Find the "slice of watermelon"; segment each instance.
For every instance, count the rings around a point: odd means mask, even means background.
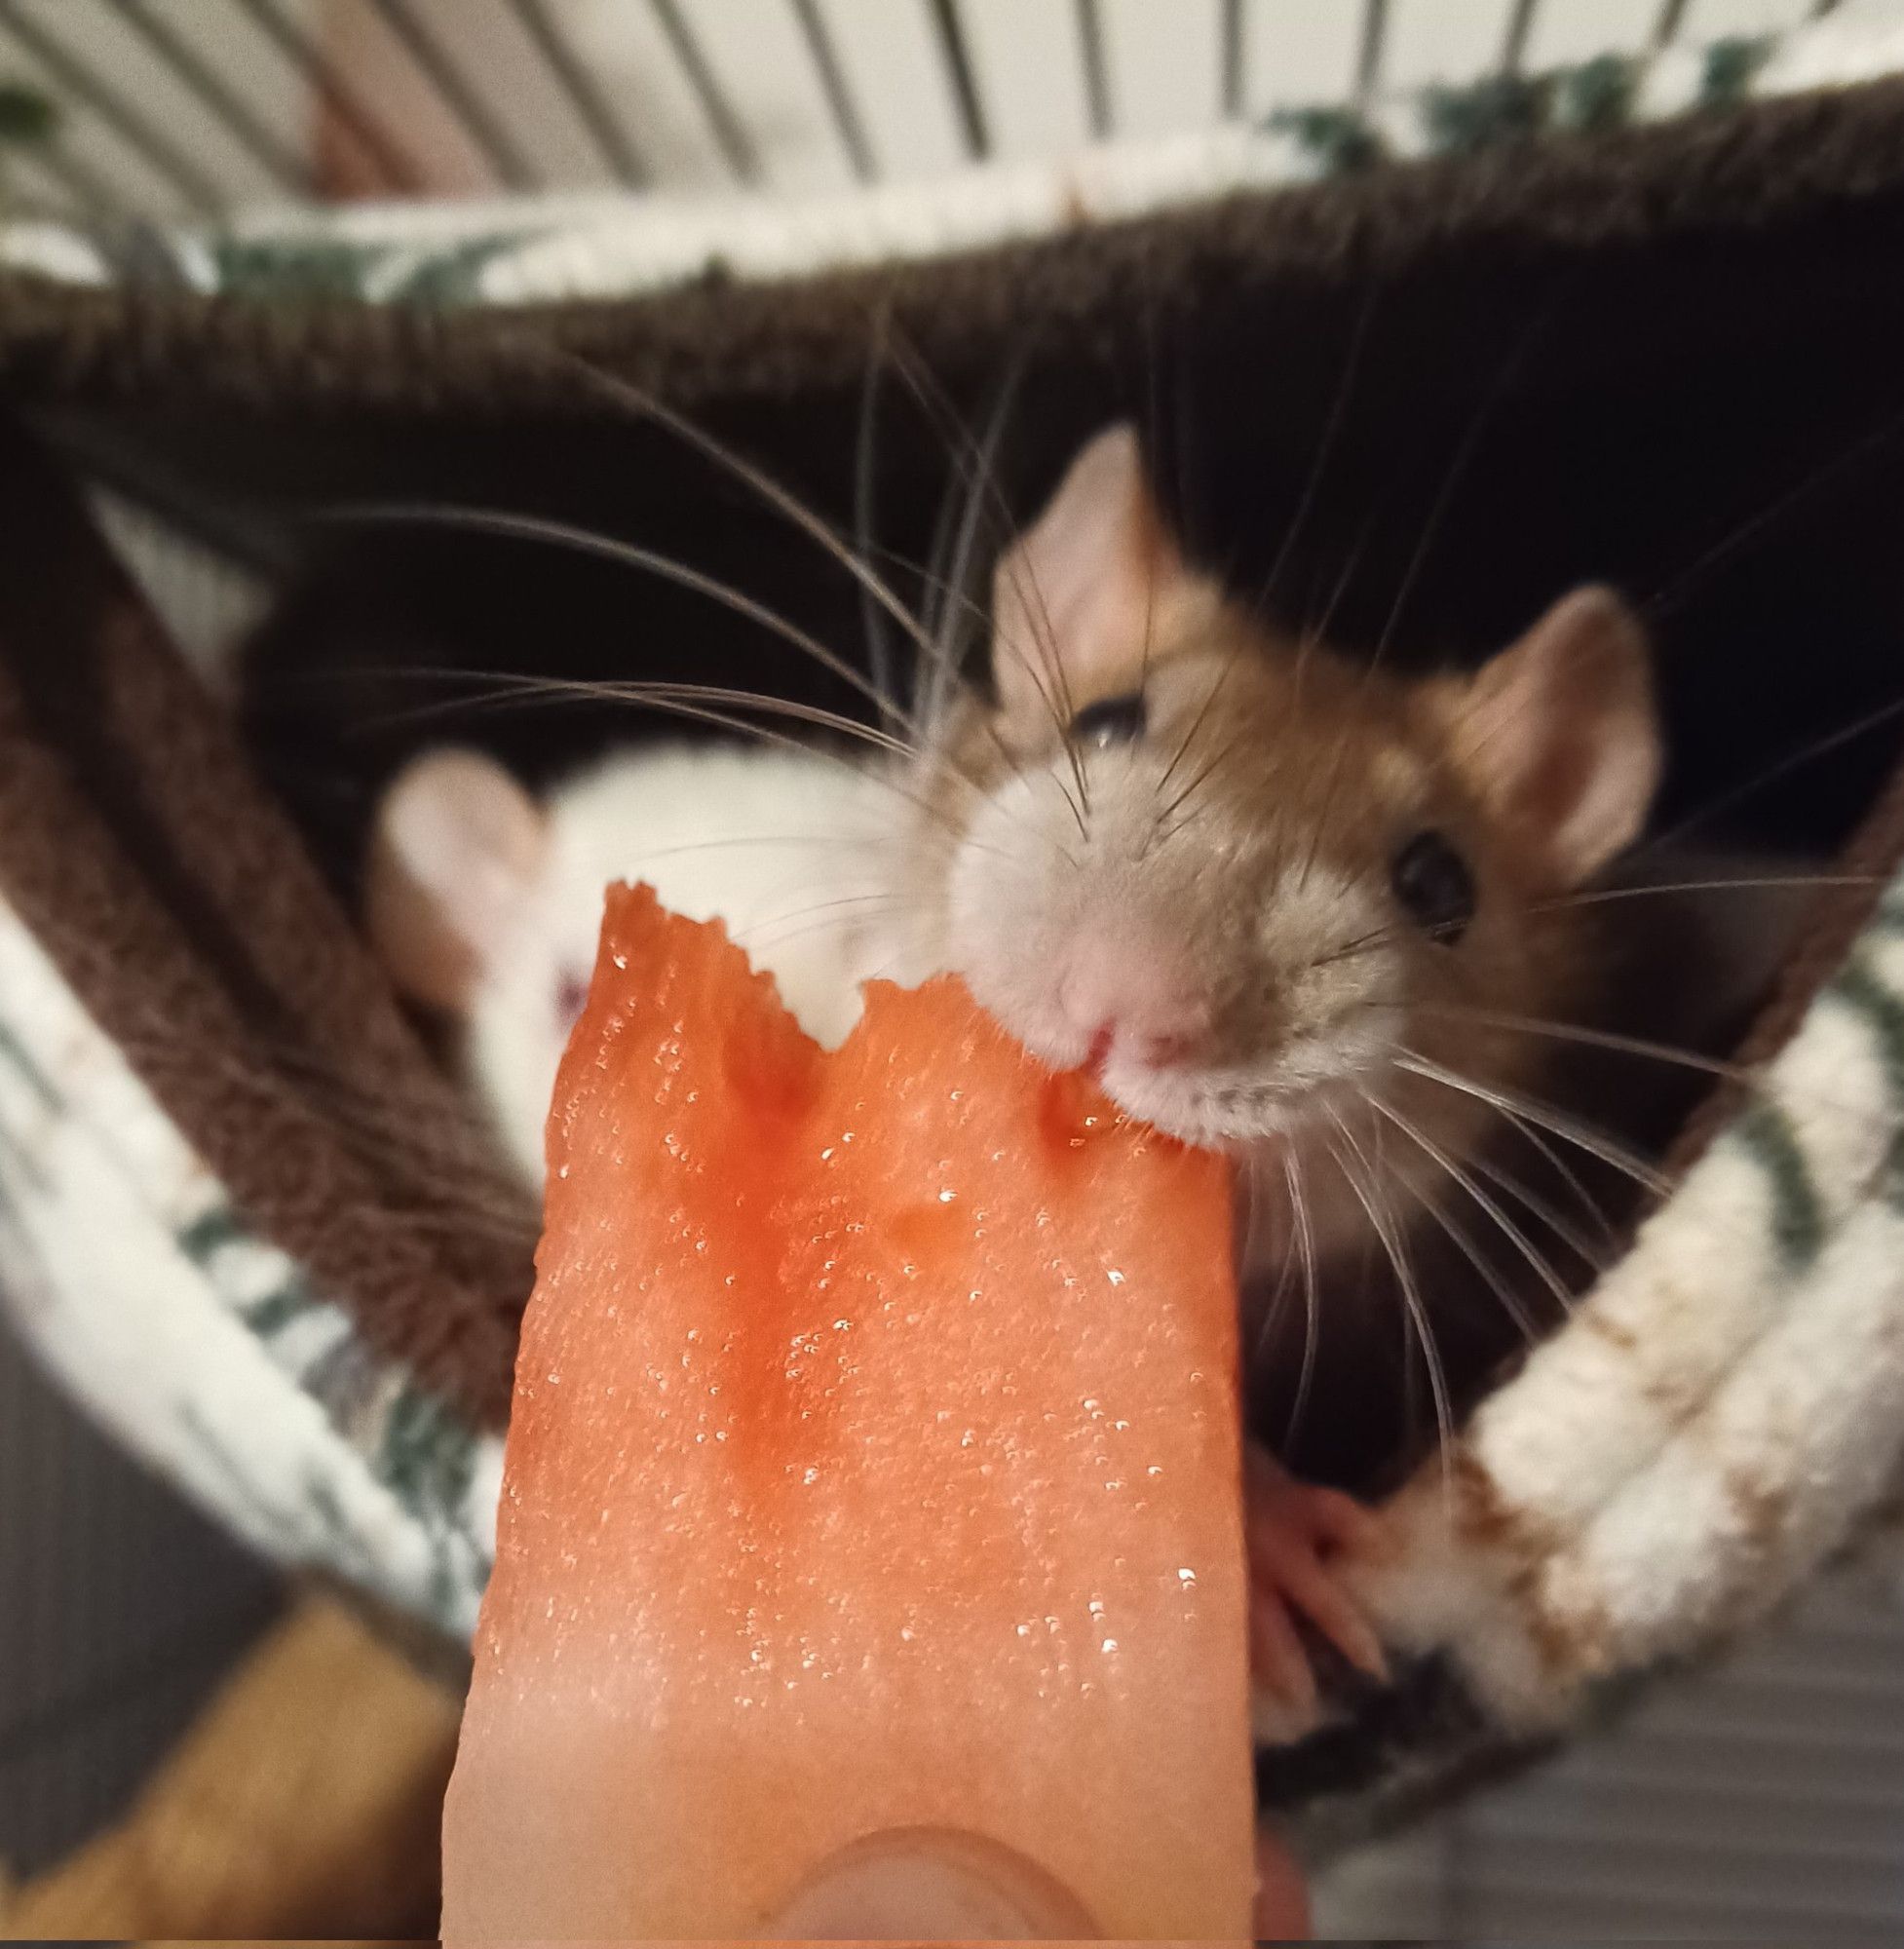
[[[879,1833],[925,1829],[1015,1861],[1084,1931],[1123,1937],[1246,1935],[1253,1875],[1235,1300],[1227,1168],[1123,1121],[1085,1083],[1041,1071],[951,983],[869,989],[864,1022],[835,1055],[811,1044],[719,929],[665,915],[645,889],[611,894],[598,970],[557,1086],[541,1277],[523,1327],[496,1568],[481,1617],[474,1687],[445,1820],[445,1936],[738,1937],[767,1933],[824,1861]]]

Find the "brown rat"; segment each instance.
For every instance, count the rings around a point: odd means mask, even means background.
[[[1130,1114],[1238,1160],[1241,1271],[1271,1397],[1301,1410],[1322,1331],[1380,1457],[1393,1468],[1410,1433],[1370,1404],[1386,1372],[1399,1400],[1425,1389],[1428,1432],[1446,1425],[1492,1363],[1554,1314],[1593,1262],[1588,1231],[1622,1179],[1581,1117],[1606,1063],[1538,1027],[1609,1020],[1625,929],[1588,889],[1642,830],[1661,768],[1660,739],[1644,632],[1612,591],[1577,590],[1474,674],[1405,678],[1253,619],[1187,560],[1156,511],[1133,432],[1118,426],[1091,441],[996,572],[990,696],[958,687],[905,756],[848,766],[838,757],[628,751],[537,803],[478,762],[427,758],[392,791],[371,875],[371,915],[400,976],[469,1014],[475,1068],[527,1170],[606,878],[659,878],[669,903],[757,928],[756,957],[783,972],[803,1017],[837,1034],[861,978],[957,973],[1004,1026],[1054,1066],[1087,1065]],[[1288,1703],[1314,1699],[1291,1609],[1371,1670],[1381,1653],[1334,1590],[1327,1559],[1369,1541],[1367,1521],[1348,1500],[1293,1481],[1257,1455],[1250,1479],[1260,1578],[1257,1662]],[[783,919],[831,905],[823,926],[799,933],[799,966]],[[1323,1472],[1370,1488],[1380,1473],[1336,1458]]]
[[[1557,1318],[1650,1169],[1629,1148],[1683,1094],[1618,1061],[1604,1039],[1623,989],[1647,988],[1629,951],[1660,914],[1618,927],[1597,884],[1643,829],[1663,764],[1648,645],[1634,616],[1610,589],[1576,590],[1475,673],[1408,679],[1253,619],[1187,560],[1156,512],[1133,432],[1120,426],[1092,440],[996,573],[991,697],[961,695],[913,767],[901,871],[909,901],[880,926],[904,975],[954,970],[1004,1026],[1053,1066],[1088,1065],[1123,1108],[1181,1139],[1234,1154],[1243,1189],[1240,1256],[1247,1306],[1299,1414],[1318,1333],[1329,1321],[1363,1424],[1385,1364],[1400,1399],[1356,1466],[1338,1441],[1336,1472],[1374,1487],[1420,1446],[1406,1411],[1411,1389],[1428,1395],[1422,1427],[1445,1433],[1498,1361]],[[1334,1588],[1329,1561],[1377,1542],[1355,1506],[1274,1469],[1259,1450],[1251,1471],[1258,1671],[1299,1725],[1314,1695],[1291,1611],[1365,1670],[1380,1670],[1380,1650]],[[1647,998],[1678,1036],[1718,1025],[1720,987],[1703,973],[1689,954]],[[1618,1114],[1621,1136],[1599,1133],[1587,1111]]]

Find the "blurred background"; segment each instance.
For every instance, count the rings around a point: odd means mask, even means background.
[[[178,221],[300,201],[559,191],[810,192],[941,174],[976,162],[1064,155],[1092,140],[1153,137],[1320,102],[1372,101],[1428,84],[1561,65],[1607,54],[1776,32],[1813,15],[1885,10],[1880,0],[7,0],[0,7],[0,60],[10,81],[58,104],[57,124],[9,170],[16,210],[83,219],[117,213]]]
[[[1391,92],[1630,50],[1775,31],[1827,9],[1811,0],[0,0],[0,175],[9,216],[127,238],[129,224],[195,225],[331,202],[581,194],[794,196],[955,172],[986,162],[1065,156],[1091,142],[1162,135],[1328,99],[1377,104]],[[1904,1923],[1904,1618],[1895,1586],[1872,1572],[1827,1588],[1719,1669],[1662,1685],[1631,1721],[1329,1877],[1318,1913],[1336,1933],[1510,1937],[1545,1933],[1860,1935]],[[0,1875],[19,1882],[54,1867],[118,1815],[285,1601],[276,1581],[113,1449],[40,1381],[0,1324]],[[106,504],[112,536],[194,655],[213,673],[266,592],[141,514]]]

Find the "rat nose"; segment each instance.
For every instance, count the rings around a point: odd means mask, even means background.
[[[1210,1008],[1178,951],[1134,930],[1123,936],[1097,936],[1078,941],[1066,962],[1058,987],[1059,1007],[1068,1025],[1085,1038],[1099,1061],[1114,1051],[1160,1068],[1188,1060],[1209,1029]]]

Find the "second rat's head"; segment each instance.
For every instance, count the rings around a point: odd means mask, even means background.
[[[1513,1082],[1530,1046],[1506,1021],[1551,1013],[1566,985],[1574,919],[1565,898],[1637,834],[1656,782],[1659,754],[1645,644],[1630,615],[1608,591],[1576,591],[1474,676],[1404,680],[1264,630],[1186,563],[1156,512],[1132,432],[1118,427],[1084,449],[1046,511],[999,565],[994,599],[993,701],[965,698],[939,729],[919,772],[917,905],[925,959],[957,972],[1004,1025],[1053,1065],[1091,1064],[1123,1108],[1191,1142],[1227,1146],[1316,1132],[1372,1097],[1452,1141],[1481,1102],[1420,1073],[1439,1067],[1488,1090]]]

